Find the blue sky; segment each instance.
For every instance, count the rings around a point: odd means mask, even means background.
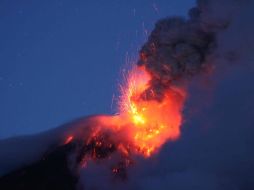
[[[68,121],[86,115],[102,113],[113,113],[115,109],[111,105],[113,95],[118,93],[117,86],[121,80],[121,71],[124,67],[127,55],[135,57],[139,48],[146,39],[145,29],[151,31],[156,20],[168,16],[177,15],[186,16],[189,8],[194,7],[194,0],[179,0],[175,1],[161,0],[143,0],[135,1],[113,0],[109,1],[95,0],[80,1],[56,0],[35,1],[29,0],[1,0],[0,5],[0,112],[0,138],[4,138],[17,135],[35,133],[55,127]]]

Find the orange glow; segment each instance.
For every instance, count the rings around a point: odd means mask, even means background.
[[[91,160],[102,159],[106,157],[110,158],[110,153],[117,149],[120,154],[125,158],[125,165],[127,166],[131,164],[130,159],[132,153],[138,154],[145,157],[149,157],[161,148],[162,145],[169,141],[173,141],[179,138],[181,133],[180,127],[182,123],[182,110],[186,95],[184,87],[181,87],[172,85],[166,89],[163,89],[163,97],[158,100],[156,98],[156,94],[150,86],[151,76],[143,67],[133,67],[127,76],[125,83],[121,88],[121,95],[119,99],[119,111],[117,115],[111,116],[101,115],[92,117],[86,121],[91,128],[91,130],[87,133],[87,136],[82,137],[89,153],[83,158],[82,162],[83,168],[91,158]],[[73,135],[66,138],[65,145],[73,140]],[[116,168],[111,171],[116,174],[120,168]],[[148,93],[149,99],[143,94],[149,90],[151,91]]]
[[[64,144],[68,144],[69,143],[73,140],[73,136],[68,136],[67,139],[66,139]]]
[[[122,93],[119,104],[120,114],[119,116],[128,123],[128,136],[136,148],[137,152],[141,153],[145,156],[148,157],[154,152],[158,149],[168,140],[176,140],[180,135],[180,126],[182,122],[182,109],[185,98],[185,90],[179,87],[172,87],[164,92],[164,98],[160,101],[153,99],[146,100],[140,96],[147,90],[149,86],[149,82],[151,78],[149,74],[142,68],[134,67],[127,77],[126,86],[122,87],[121,90]]]

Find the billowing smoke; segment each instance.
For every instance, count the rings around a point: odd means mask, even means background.
[[[149,37],[147,42],[143,46],[140,51],[140,57],[138,63],[139,66],[144,66],[147,71],[151,74],[152,78],[150,82],[150,87],[143,95],[148,99],[155,98],[159,100],[163,98],[165,89],[166,90],[171,87],[169,86],[182,84],[191,78],[191,76],[198,74],[211,69],[215,63],[216,49],[218,45],[217,38],[218,34],[229,27],[231,20],[229,15],[226,17],[215,17],[210,14],[213,8],[214,4],[220,6],[220,9],[227,9],[231,2],[229,0],[228,3],[216,1],[212,2],[208,1],[198,1],[196,7],[190,9],[188,18],[176,17],[171,17],[162,19],[157,22]],[[236,4],[237,0],[234,5],[239,7],[240,3]],[[225,10],[225,14],[228,13],[229,10]],[[227,6],[224,8],[221,6]]]

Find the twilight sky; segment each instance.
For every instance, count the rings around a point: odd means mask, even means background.
[[[120,0],[105,1],[101,0],[74,1],[62,0],[52,0],[38,1],[26,0],[22,1],[14,0],[1,0],[0,5],[0,112],[0,139],[21,134],[34,133],[52,128],[78,117],[98,113],[112,113],[114,109],[111,105],[113,94],[117,94],[117,85],[121,79],[121,73],[126,61],[126,57],[136,56],[137,50],[143,43],[146,38],[145,30],[151,31],[156,20],[167,16],[178,15],[186,15],[189,8],[194,5],[194,0],[179,0],[175,1],[161,0],[132,0],[128,1]]]

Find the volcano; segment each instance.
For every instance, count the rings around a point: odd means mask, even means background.
[[[80,169],[86,167],[87,162],[90,161],[99,163],[106,159],[110,159],[117,154],[117,142],[112,139],[109,132],[105,131],[98,132],[95,121],[102,117],[104,118],[108,116],[91,116],[93,117],[88,117],[47,132],[35,136],[21,137],[4,140],[0,143],[0,147],[7,146],[14,150],[14,152],[8,152],[1,155],[1,161],[1,165],[5,164],[6,167],[16,165],[17,169],[12,169],[0,178],[0,188],[4,189],[76,189],[78,185],[78,181],[79,177],[78,173]],[[123,153],[120,159],[108,168],[113,178],[123,181],[127,178],[127,168],[131,163]],[[18,166],[13,159],[18,159],[14,156],[20,157],[20,161],[25,156],[17,155],[17,149],[23,150],[24,152],[32,146],[33,143],[33,149],[27,157],[33,157],[34,155],[38,155],[38,157],[30,163],[22,163],[22,166]],[[79,134],[75,139],[65,135],[68,134]],[[41,139],[48,139],[48,142],[41,142]],[[44,152],[42,146],[42,145],[47,144]],[[28,145],[30,143],[30,147],[24,147]]]
[[[140,50],[138,59],[131,63],[127,73],[124,73],[123,80],[120,86],[120,94],[117,100],[117,111],[111,115],[95,115],[80,119],[47,132],[32,136],[26,136],[8,139],[0,141],[0,150],[4,150],[0,155],[0,189],[90,189],[98,189],[97,183],[101,182],[100,187],[104,189],[105,180],[111,184],[123,184],[128,181],[130,170],[134,171],[138,161],[145,161],[153,158],[162,148],[166,143],[176,141],[182,136],[183,113],[188,95],[188,91],[193,78],[198,78],[202,75],[211,74],[215,68],[215,58],[218,53],[218,33],[229,28],[230,20],[225,18],[221,19],[207,16],[210,9],[206,1],[199,0],[196,7],[189,10],[189,17],[185,18],[179,17],[165,18],[158,21],[148,38]],[[183,163],[175,172],[176,176],[186,167]],[[164,174],[164,167],[159,171]]]
[[[42,137],[38,138],[45,142],[49,137],[48,148],[41,149],[40,144],[36,142],[36,138],[32,138],[24,147],[14,148],[14,150],[19,150],[28,148],[34,143],[38,146],[34,149],[40,150],[40,157],[35,161],[13,171],[0,178],[0,187],[14,189],[48,189],[52,188],[57,189],[70,189],[75,188],[80,185],[78,182],[81,171],[89,170],[90,165],[106,166],[108,171],[107,175],[111,176],[111,180],[118,181],[124,181],[128,179],[128,169],[134,165],[137,157],[147,158],[158,152],[162,145],[168,141],[177,140],[180,136],[180,129],[182,118],[182,108],[186,95],[183,87],[171,85],[171,87],[164,91],[163,97],[158,98],[150,87],[151,76],[144,68],[134,66],[128,74],[127,79],[121,89],[121,95],[119,98],[119,113],[112,115],[98,115],[85,118],[55,130],[56,134],[46,138]],[[62,180],[67,183],[66,187],[62,187]],[[8,160],[8,154],[3,156],[3,160]],[[25,140],[22,138],[15,142],[17,146],[20,141]],[[6,146],[11,147],[7,142]],[[3,142],[3,148],[5,143]]]
[[[19,189],[36,189],[40,190],[45,189],[76,189],[76,184],[78,180],[77,176],[68,168],[68,157],[74,146],[69,144],[67,145],[60,146],[43,155],[41,159],[29,165],[13,171],[5,175],[0,178],[0,188],[8,190],[8,189],[12,190]]]

